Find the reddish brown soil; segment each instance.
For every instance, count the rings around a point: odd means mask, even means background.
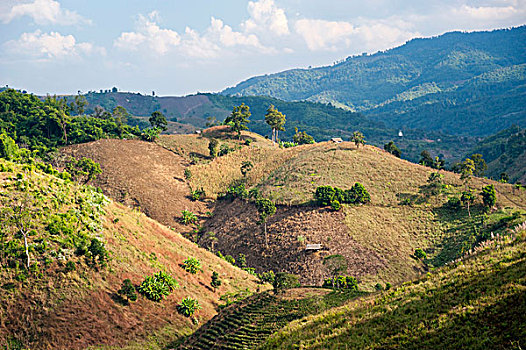
[[[257,211],[253,205],[239,200],[230,203],[223,201],[217,202],[213,217],[205,223],[203,232],[215,232],[217,239],[214,249],[233,255],[235,259],[241,253],[246,255],[248,266],[256,267],[260,270],[286,271],[300,275],[300,282],[305,285],[318,285],[329,276],[323,265],[323,257],[334,254],[342,254],[348,262],[348,274],[357,277],[377,273],[380,269],[385,268],[387,261],[371,249],[364,247],[351,238],[349,230],[344,223],[344,214],[340,212],[334,212],[322,208],[306,207],[278,207],[277,213],[269,219],[267,225],[269,244],[266,248],[263,226],[257,225],[259,218]],[[318,252],[305,252],[306,243],[321,243],[324,249]],[[208,246],[212,245],[205,233],[202,238],[200,243]]]
[[[63,154],[72,156],[77,158],[88,157],[101,165],[102,173],[95,181],[94,185],[102,188],[105,194],[118,201],[128,206],[139,207],[142,212],[162,223],[176,229],[181,233],[190,229],[180,224],[181,211],[186,209],[198,214],[206,213],[206,207],[205,203],[190,201],[190,189],[184,178],[184,168],[188,165],[185,159],[169,151],[154,143],[132,140],[126,140],[104,139],[89,143],[70,146],[62,150]]]

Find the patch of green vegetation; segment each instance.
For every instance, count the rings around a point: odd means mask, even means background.
[[[39,277],[58,269],[67,262],[66,268],[72,271],[73,264],[82,262],[81,257],[85,257],[86,263],[96,268],[104,267],[108,258],[104,243],[101,239],[102,223],[104,208],[108,201],[104,195],[89,186],[80,186],[68,180],[68,176],[46,167],[45,171],[56,174],[58,176],[48,175],[37,169],[43,167],[31,159],[28,163],[19,164],[0,158],[0,168],[9,170],[0,174],[0,220],[2,224],[0,228],[0,258],[2,265],[7,267],[6,274],[21,281],[30,276]]]

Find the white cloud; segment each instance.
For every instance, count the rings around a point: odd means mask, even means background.
[[[146,49],[160,55],[164,55],[173,48],[177,46],[181,41],[180,35],[175,31],[168,29],[162,29],[156,22],[158,19],[158,13],[154,11],[147,16],[139,15],[136,28],[136,32],[123,32],[114,42],[114,46],[123,50],[136,51],[140,49]]]
[[[18,40],[12,40],[5,43],[4,46],[9,53],[18,56],[23,56],[27,58],[31,58],[60,59],[74,56],[77,57],[83,55],[105,55],[106,53],[104,49],[87,42],[77,42],[73,35],[63,35],[57,32],[43,33],[39,30],[32,33],[23,33]]]
[[[230,26],[224,25],[222,20],[211,17],[211,24],[208,30],[208,34],[213,37],[217,37],[222,44],[227,47],[230,47],[238,45],[250,46],[258,48],[263,48],[257,36],[253,34],[246,34],[239,32],[234,31]]]
[[[261,0],[257,1],[250,1],[248,4],[248,10],[250,18],[243,23],[242,26],[247,32],[268,31],[276,35],[281,36],[289,34],[288,20],[284,10],[276,6],[273,0]]]
[[[63,9],[58,1],[52,0],[35,0],[34,2],[28,3],[21,3],[13,4],[9,10],[0,15],[1,22],[8,23],[17,18],[27,16],[31,17],[35,23],[40,25],[51,24],[69,25],[80,24],[91,24],[91,21],[81,16],[74,11]]]
[[[355,29],[354,29],[353,25],[347,22],[340,22],[315,19],[303,19],[296,21],[295,26],[296,31],[305,41],[309,50],[335,49],[337,44],[341,44],[342,41],[348,41],[348,39],[353,33]]]
[[[301,19],[295,22],[295,30],[297,34],[301,36],[311,51],[329,50],[336,51],[352,48],[356,51],[375,51],[395,46],[403,43],[409,39],[419,35],[419,33],[411,30],[412,24],[395,18],[385,20],[373,20],[357,19],[355,25],[345,21],[328,21],[316,19]]]
[[[180,50],[183,55],[190,57],[202,58],[206,59],[215,58],[219,56],[221,49],[217,44],[211,41],[207,38],[203,36],[199,35],[199,33],[192,29],[187,27],[185,31],[185,39],[182,41]]]
[[[490,6],[482,7],[475,7],[464,5],[459,8],[453,8],[452,13],[456,16],[461,17],[465,17],[478,20],[490,20],[505,19],[513,16],[517,14],[520,10],[512,6],[500,7],[488,7]]]

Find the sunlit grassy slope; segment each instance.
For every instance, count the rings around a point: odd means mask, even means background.
[[[260,349],[452,349],[522,349],[526,341],[526,255],[525,226],[514,242],[506,239],[491,243],[479,255],[468,258],[430,274],[418,281],[405,283],[400,287],[352,302],[343,307],[334,309],[317,316],[312,316],[294,322],[272,336]]]
[[[143,349],[160,349],[180,336],[188,334],[198,327],[189,319],[176,312],[176,305],[185,297],[193,297],[203,306],[196,316],[202,323],[214,316],[221,294],[256,288],[254,277],[224,261],[139,212],[109,201],[94,190],[4,160],[0,160],[0,211],[6,215],[2,216],[2,266],[0,273],[0,345],[37,349],[83,349],[89,346]],[[153,302],[142,296],[135,302],[125,305],[119,302],[116,294],[127,277],[137,286],[145,277],[161,270],[165,271],[178,280],[179,287],[162,302]],[[31,230],[28,240],[31,267],[29,272],[24,266],[26,259],[22,237],[8,220],[9,210],[23,203],[31,214],[27,217]],[[89,242],[94,236],[103,242],[109,255],[107,267],[92,266],[86,256],[78,253],[83,237]],[[202,263],[202,272],[192,275],[183,270],[180,265],[188,257],[196,257]],[[222,284],[216,292],[209,286],[213,270],[219,273]],[[74,263],[74,268],[67,269],[68,263]]]
[[[279,204],[277,214],[268,219],[269,246],[264,248],[257,213],[251,204],[241,201],[226,207],[224,202],[218,202],[213,217],[206,222],[204,230],[214,232],[218,239],[217,248],[232,255],[245,254],[250,264],[265,269],[285,269],[300,274],[306,283],[320,284],[323,274],[322,259],[325,255],[341,254],[347,258],[350,274],[358,276],[365,286],[371,287],[378,282],[396,283],[412,278],[425,271],[425,266],[413,256],[415,249],[422,248],[428,253],[427,263],[433,266],[440,266],[470,249],[480,235],[504,230],[511,224],[523,221],[526,204],[526,191],[517,189],[511,185],[480,178],[472,178],[470,185],[477,197],[471,209],[471,218],[466,208],[451,209],[446,206],[449,197],[459,196],[465,187],[457,174],[440,170],[445,188],[441,194],[426,197],[422,191],[430,174],[436,170],[399,159],[373,146],[357,147],[351,142],[336,144],[326,142],[287,149],[246,147],[231,154],[191,166],[192,177],[189,181],[193,188],[203,188],[210,197],[223,192],[235,181],[245,181],[248,188],[258,188],[263,195]],[[319,207],[312,199],[317,186],[328,185],[348,189],[356,182],[362,183],[371,195],[371,203],[358,206],[346,206],[338,213]],[[482,200],[478,195],[483,185],[494,184],[497,190],[497,206],[487,216],[482,209]],[[321,243],[327,250],[313,256],[306,256],[303,251],[305,243]],[[244,180],[240,170],[241,163],[247,160],[255,164]],[[501,226],[500,220],[509,217],[516,211],[517,218]],[[208,244],[205,237],[201,243]]]

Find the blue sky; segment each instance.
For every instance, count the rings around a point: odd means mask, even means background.
[[[183,95],[198,92],[218,91],[253,76],[299,67],[327,65],[351,55],[382,50],[397,46],[414,37],[431,36],[454,30],[472,31],[516,26],[526,24],[526,0],[445,0],[441,1],[383,0],[356,1],[352,0],[195,0],[191,1],[169,0],[0,0],[0,83],[39,94],[52,93],[73,93],[117,87],[121,90],[162,95]]]

